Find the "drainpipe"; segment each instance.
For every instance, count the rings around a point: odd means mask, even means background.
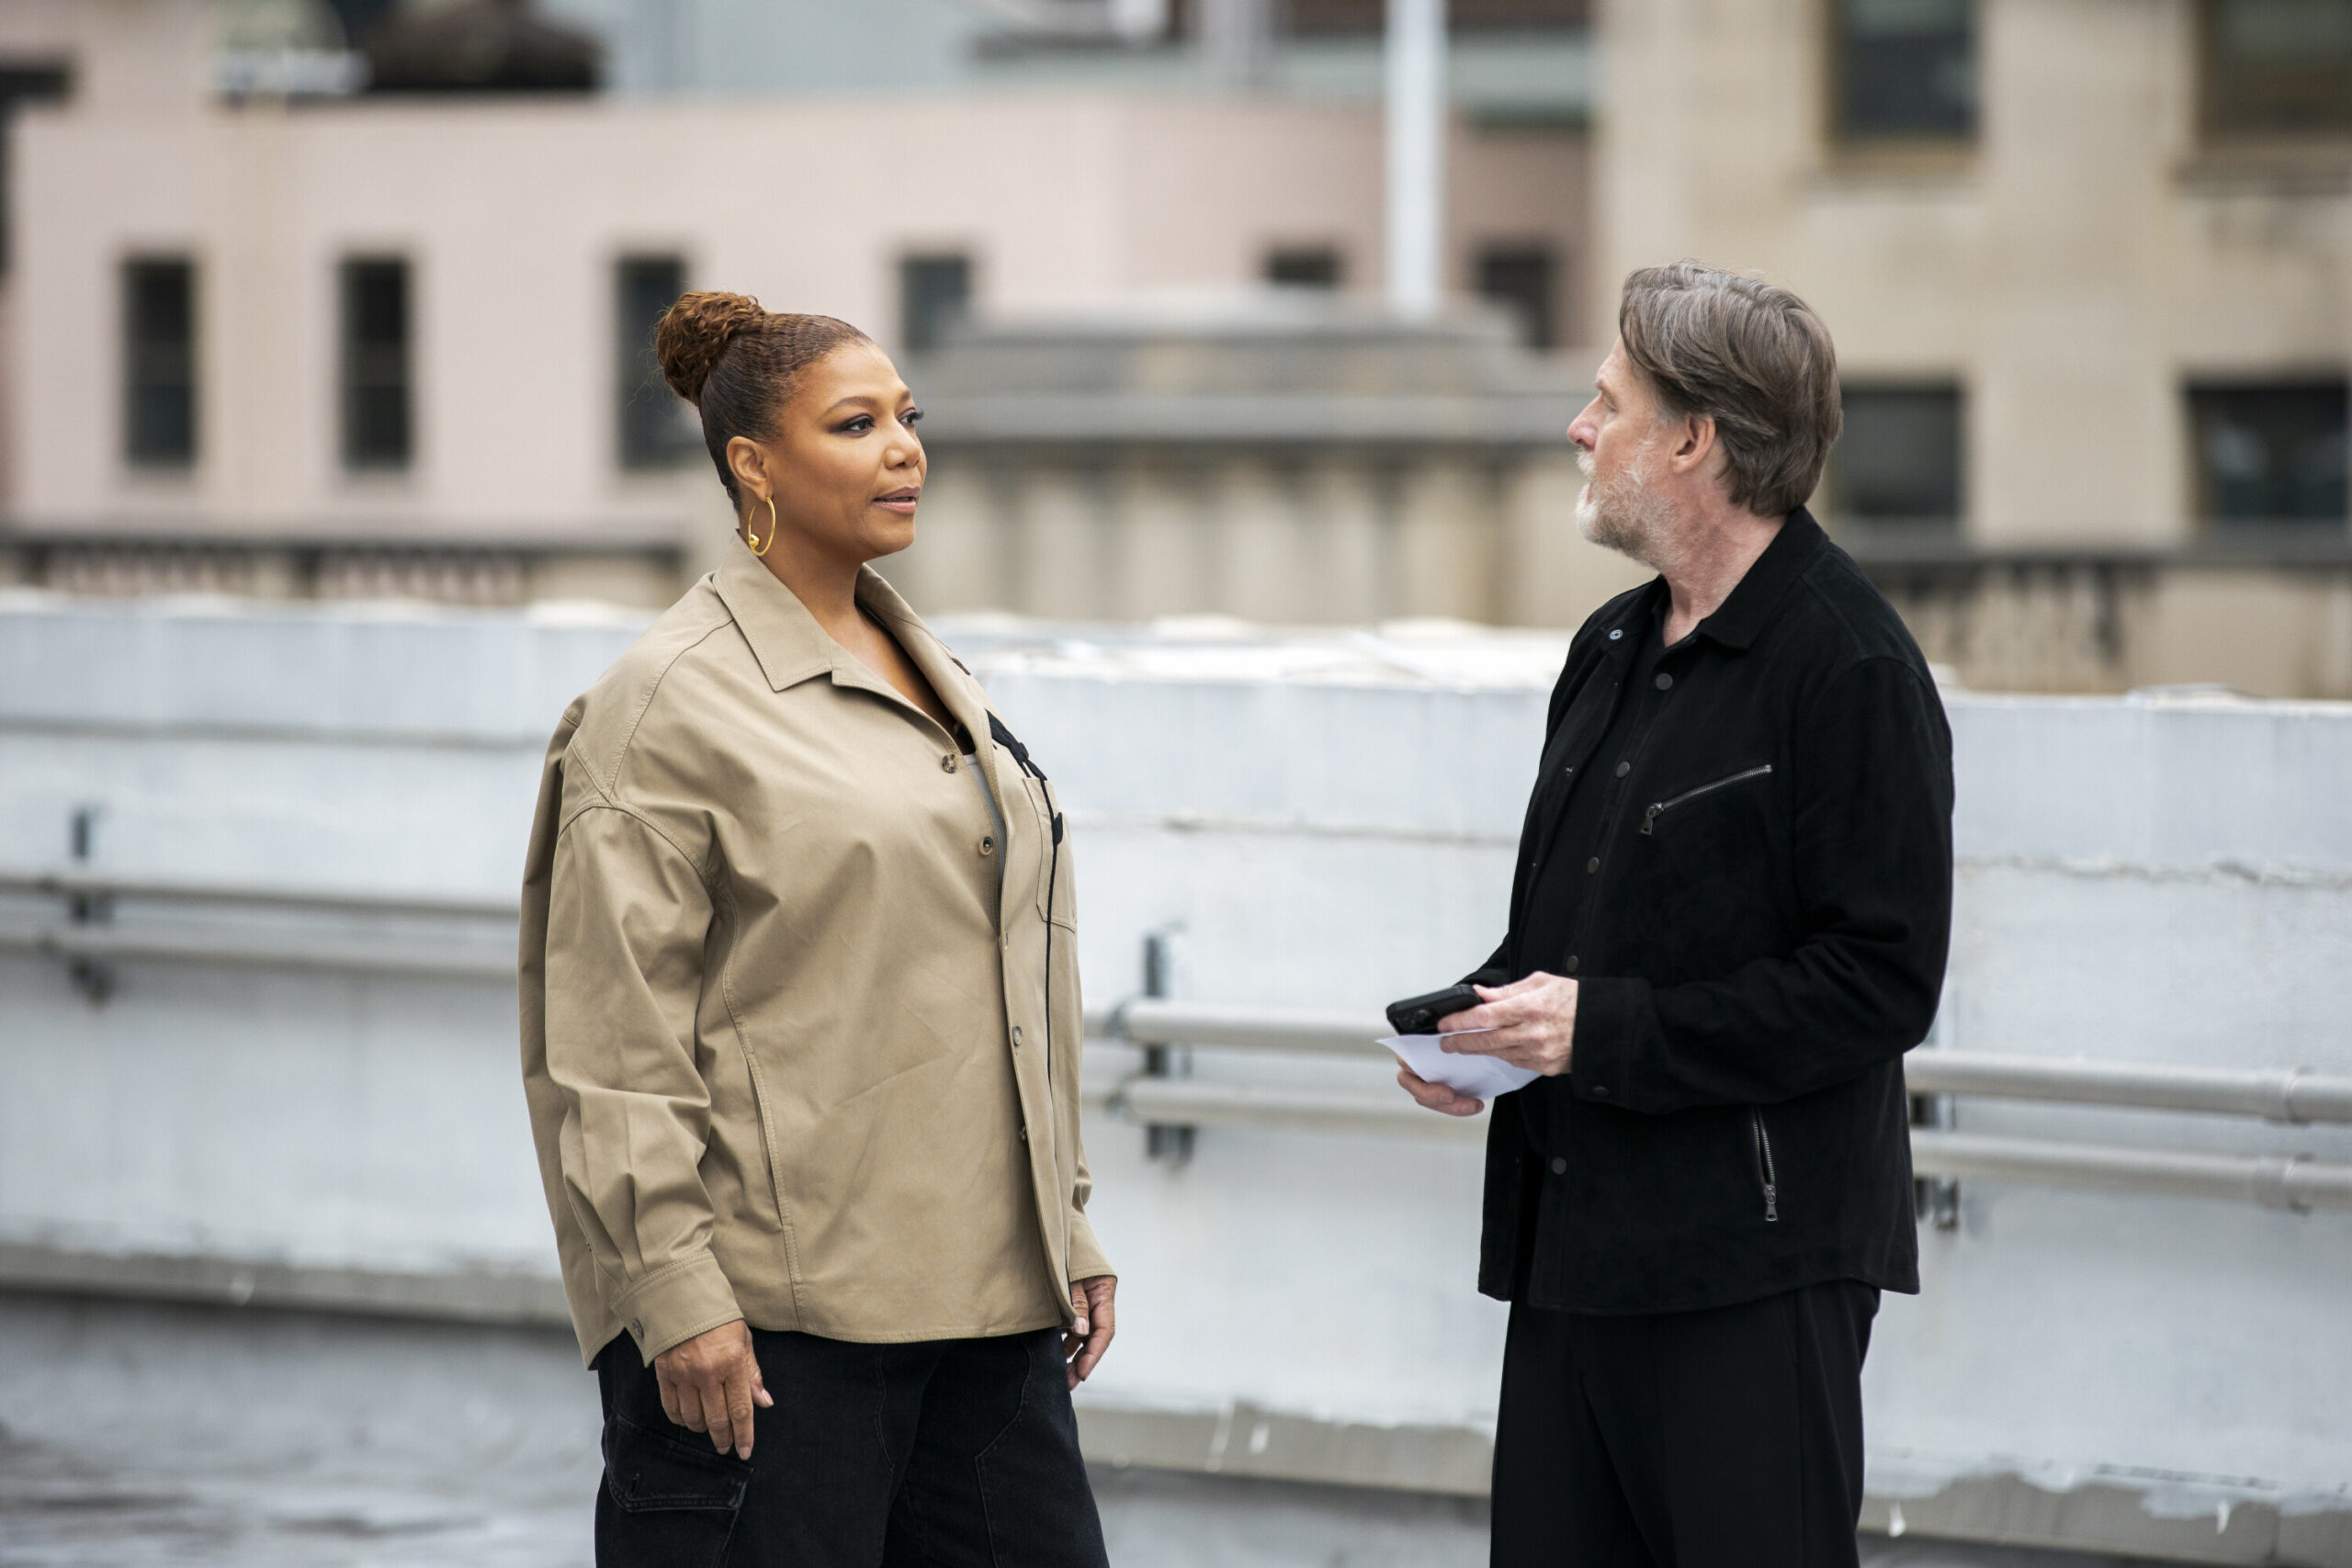
[[[1386,263],[1388,303],[1395,313],[1405,320],[1425,321],[1437,314],[1442,292],[1443,236],[1446,42],[1445,0],[1386,0]]]

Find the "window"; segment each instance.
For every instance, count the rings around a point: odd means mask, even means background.
[[[1831,0],[1835,124],[1839,134],[1848,139],[1954,139],[1973,136],[1976,115],[1973,0]]]
[[[1456,33],[1577,30],[1589,26],[1592,8],[1587,0],[1452,0],[1448,6],[1449,29]],[[1288,0],[1280,12],[1285,31],[1295,37],[1379,36],[1385,28],[1386,0]]]
[[[1334,246],[1309,246],[1276,247],[1266,254],[1262,270],[1266,283],[1276,287],[1336,289],[1342,281],[1344,268],[1340,254]]]
[[[187,467],[194,462],[197,448],[196,330],[195,269],[189,259],[175,257],[142,257],[125,262],[122,271],[125,362],[125,456],[130,463],[143,467]]]
[[[2207,132],[2220,136],[2352,133],[2352,0],[2205,0],[2200,19],[2204,110]]]
[[[971,265],[969,257],[960,254],[910,255],[900,261],[901,339],[908,352],[925,353],[940,347],[948,332],[968,310],[971,295]]]
[[[1961,392],[1954,387],[1871,387],[1848,386],[1842,389],[1843,431],[1834,449],[1830,506],[1840,522],[1871,527],[1956,529],[1962,512],[1962,414]]]
[[[616,269],[617,446],[621,466],[630,469],[657,469],[674,466],[701,448],[700,428],[691,408],[669,388],[662,376],[654,348],[654,334],[661,318],[684,290],[684,263],[676,256],[622,257]]]
[[[2200,517],[2220,525],[2273,524],[2345,525],[2347,498],[2346,383],[2338,378],[2306,382],[2200,386],[2189,389]]]
[[[1550,348],[1555,344],[1555,268],[1554,255],[1547,245],[1495,245],[1481,252],[1477,261],[1477,287],[1480,296],[1508,307],[1520,321],[1522,342],[1531,348]]]
[[[0,65],[0,276],[5,276],[9,264],[10,240],[8,223],[13,206],[7,187],[12,158],[9,148],[11,124],[18,106],[28,103],[61,101],[69,95],[70,74],[63,66]]]
[[[342,358],[342,446],[345,467],[355,470],[404,468],[413,458],[412,296],[409,263],[398,258],[356,258],[344,262],[341,271]]]

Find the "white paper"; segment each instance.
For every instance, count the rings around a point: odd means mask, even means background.
[[[1453,1035],[1414,1034],[1383,1039],[1379,1042],[1425,1081],[1442,1084],[1482,1100],[1519,1089],[1541,1075],[1532,1070],[1520,1067],[1490,1055],[1453,1054],[1442,1049],[1441,1041]],[[1456,1033],[1479,1033],[1490,1031],[1463,1031]]]

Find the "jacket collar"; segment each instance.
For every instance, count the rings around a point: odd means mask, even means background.
[[[713,586],[745,638],[772,689],[780,692],[814,677],[829,674],[835,684],[866,687],[893,701],[905,701],[888,684],[832,638],[791,591],[746,549],[737,548],[713,575]],[[978,741],[989,734],[987,711],[968,675],[882,576],[870,566],[861,568],[855,591],[858,603],[888,626],[902,649],[922,671],[951,715]]]
[[[1789,515],[1781,529],[1723,604],[1694,630],[1725,648],[1747,650],[1770,623],[1783,597],[1828,541],[1825,533],[1802,505]]]

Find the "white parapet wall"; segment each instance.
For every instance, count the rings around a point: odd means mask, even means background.
[[[516,1078],[512,910],[540,751],[560,707],[636,635],[638,619],[587,608],[513,615],[74,602],[21,594],[0,608],[0,1282],[527,1321],[555,1313],[551,1249]],[[1513,843],[1563,638],[1427,624],[1296,636],[1218,623],[1069,629],[978,619],[944,626],[1063,793],[1073,818],[1089,1008],[1104,1016],[1143,991],[1150,941],[1161,995],[1182,1002],[1361,1015],[1473,967],[1499,938]],[[1872,1527],[2230,1562],[2352,1562],[2352,1213],[1963,1179],[1921,1229],[1926,1292],[1883,1304],[1866,1382]],[[2209,692],[2056,700],[1947,692],[1958,748],[1960,896],[1948,1000],[1930,1050],[2059,1060],[2352,1072],[2352,705],[2248,702]],[[1119,1347],[1086,1395],[1089,1446],[1109,1461],[1472,1495],[1483,1487],[1505,1310],[1473,1291],[1481,1161],[1472,1139],[1202,1121],[1183,1158],[1151,1157],[1119,1094],[1146,1057],[1106,1037],[1088,1058],[1097,1224],[1124,1276]],[[1948,1109],[1953,1131],[2056,1144],[2352,1164],[2352,1128],[1963,1097]],[[1380,1060],[1198,1047],[1161,1059],[1181,1086],[1393,1105]]]

